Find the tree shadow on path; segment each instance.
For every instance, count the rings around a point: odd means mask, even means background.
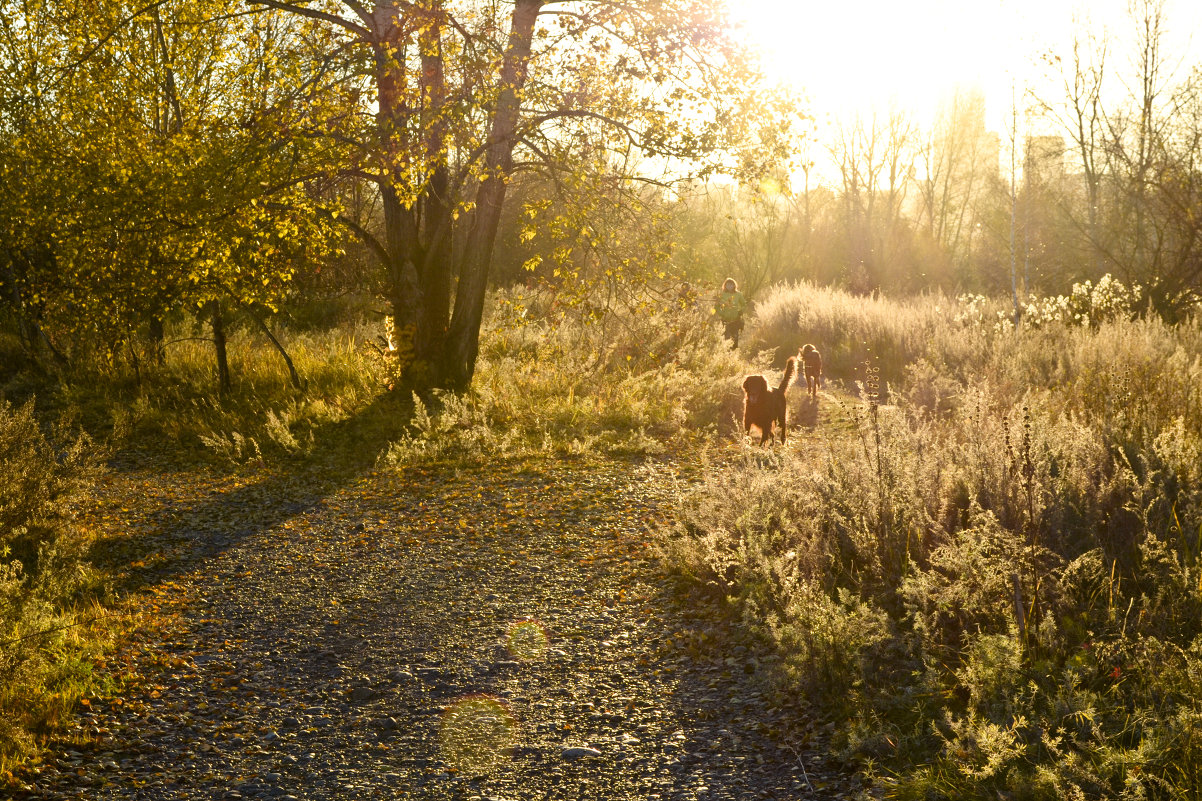
[[[412,401],[401,399],[397,393],[385,393],[354,415],[315,430],[309,455],[283,460],[257,475],[241,471],[222,472],[214,468],[195,468],[174,473],[183,501],[166,496],[159,507],[145,512],[139,526],[147,533],[132,540],[126,532],[96,541],[89,558],[122,576],[114,589],[122,593],[173,580],[201,562],[218,555],[244,541],[314,509],[328,496],[371,470],[385,446],[401,436],[414,411]],[[130,562],[151,551],[169,555],[150,568],[134,572],[122,572]],[[212,481],[207,493],[203,487]]]

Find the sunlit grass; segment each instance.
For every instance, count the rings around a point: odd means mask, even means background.
[[[965,318],[934,299],[898,304],[879,298],[859,309],[847,297],[803,287],[784,290],[776,311],[782,321],[830,298],[841,322],[800,334],[784,324],[759,330],[757,346],[791,349],[794,336],[831,349],[868,333],[878,350],[904,362],[880,368],[899,378],[884,407],[848,400],[851,426],[817,425],[796,449],[714,470],[702,490],[683,499],[677,526],[666,536],[665,555],[680,573],[723,594],[779,649],[792,678],[783,691],[817,700],[840,724],[838,741],[845,756],[861,761],[893,797],[1117,797],[1128,790],[1166,798],[1193,797],[1202,791],[1197,772],[1179,768],[1197,759],[1202,589],[1202,329],[1197,320],[1173,327],[1154,319],[1059,320],[1015,327],[990,315]]]
[[[463,396],[439,394],[434,405],[419,401],[410,433],[392,443],[383,461],[396,467],[420,461],[531,454],[574,455],[647,455],[699,443],[728,428],[742,397],[737,384],[748,366],[724,344],[706,316],[697,313],[665,310],[658,313],[591,320],[529,316],[518,322],[494,319],[482,334],[481,355],[471,390]],[[538,300],[517,294],[505,299],[514,304],[534,304]]]

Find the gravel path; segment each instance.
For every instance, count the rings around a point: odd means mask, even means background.
[[[224,478],[129,471],[115,476],[92,514],[99,525],[119,521],[159,547],[143,561],[154,602],[179,612],[173,623],[149,632],[110,662],[111,671],[136,670],[147,677],[120,698],[96,699],[80,718],[76,744],[58,747],[22,797],[108,799],[711,799],[852,797],[858,788],[822,759],[821,734],[768,688],[774,658],[722,621],[715,609],[690,600],[659,572],[648,544],[648,527],[670,510],[674,479],[668,466],[530,464],[454,471],[431,469],[324,477],[317,472]]]

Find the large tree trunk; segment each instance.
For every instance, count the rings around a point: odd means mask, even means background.
[[[543,0],[517,0],[514,8],[510,36],[500,77],[502,89],[495,112],[483,169],[484,178],[477,193],[475,215],[468,238],[445,349],[444,380],[449,389],[464,389],[471,383],[478,354],[480,328],[489,270],[507,184],[512,167],[512,156],[519,119],[522,88],[526,79],[534,28]]]
[[[416,345],[421,315],[422,300],[416,265],[413,260],[418,246],[413,210],[402,205],[395,188],[385,183],[381,188],[381,198],[384,215],[386,262],[386,284],[394,322],[394,338],[398,356],[407,366],[416,359]]]
[[[433,374],[440,371],[436,368],[442,362],[450,315],[453,269],[451,241],[450,207],[447,198],[449,180],[446,166],[439,166],[431,177],[424,222],[429,235],[419,277],[420,284],[421,310],[415,342],[415,356],[419,363],[435,367]]]
[[[382,254],[385,264],[387,290],[394,320],[394,341],[404,388],[421,390],[440,383],[441,364],[450,310],[453,270],[451,247],[452,210],[447,152],[450,132],[446,117],[447,92],[442,41],[446,12],[439,3],[426,8],[410,7],[408,25],[416,25],[417,16],[425,17],[417,24],[422,68],[419,85],[421,96],[420,106],[415,108],[409,99],[410,77],[394,57],[395,40],[404,35],[395,20],[377,21],[374,29],[379,100],[378,127],[382,154],[381,185],[385,227]],[[414,167],[409,155],[415,143],[405,140],[405,130],[423,129],[424,168],[429,177],[416,200],[408,200],[406,185],[414,179],[406,173]],[[421,117],[414,126],[413,115]]]
[[[463,388],[469,385],[474,372],[488,274],[518,131],[523,91],[537,18],[545,0],[514,0],[510,34],[499,76],[500,91],[481,165],[482,177],[451,314],[455,259],[451,251],[453,208],[447,151],[450,135],[442,37],[447,25],[445,3],[405,3],[349,4],[360,22],[279,0],[249,0],[254,4],[280,8],[342,27],[373,47],[378,106],[377,129],[380,162],[371,177],[380,187],[384,221],[382,238],[352,224],[381,260],[394,322],[394,333],[405,389],[424,389],[433,386]],[[422,68],[420,105],[413,102],[405,50],[416,31]],[[429,176],[414,202],[411,195],[414,146],[424,147],[424,168]],[[421,143],[408,138],[416,130],[424,131]]]
[[[420,363],[435,365],[441,361],[450,313],[453,268],[451,248],[452,208],[449,195],[450,179],[447,157],[447,144],[450,133],[445,110],[447,95],[441,37],[442,20],[438,19],[424,27],[420,35],[423,73],[423,110],[432,114],[426,138],[426,160],[432,171],[421,208],[421,224],[425,251],[419,270],[422,310],[416,342],[416,357]]]

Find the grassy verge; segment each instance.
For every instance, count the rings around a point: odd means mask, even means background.
[[[664,548],[678,571],[718,591],[787,658],[790,684],[840,722],[841,747],[898,798],[1197,797],[1202,791],[1202,417],[1202,327],[1196,322],[1171,328],[1153,320],[1053,319],[1015,330],[989,316],[958,320],[934,300],[917,314],[929,334],[925,348],[907,338],[916,308],[890,315],[866,310],[866,318],[896,321],[898,340],[887,353],[910,353],[894,404],[859,404],[851,434],[831,432],[805,451],[717,470],[702,489],[685,500]],[[958,361],[946,335],[960,326],[976,356]]]

